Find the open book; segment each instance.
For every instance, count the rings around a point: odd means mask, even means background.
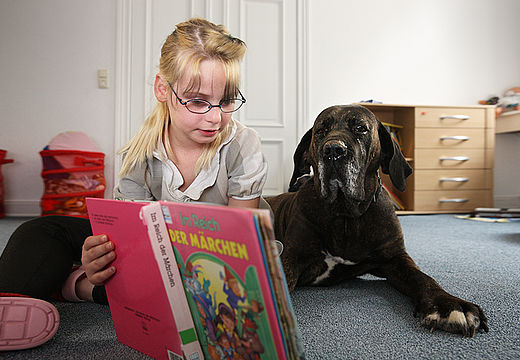
[[[303,359],[304,355],[282,268],[274,244],[274,234],[270,215],[268,210],[231,208],[223,206],[186,203],[162,202],[144,203],[88,198],[87,203],[93,234],[106,234],[115,244],[117,257],[114,263],[118,271],[105,285],[117,337],[119,341],[157,359]]]

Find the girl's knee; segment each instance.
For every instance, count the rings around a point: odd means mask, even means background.
[[[52,229],[52,228],[56,226],[56,221],[52,215],[47,217],[40,217],[29,220],[21,224],[15,231],[12,235],[24,235],[29,234],[33,235],[45,233]]]

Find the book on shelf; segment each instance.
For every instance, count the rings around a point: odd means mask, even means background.
[[[304,359],[303,350],[283,271],[274,241],[274,233],[269,210],[235,208],[207,204],[160,202],[147,203],[88,198],[87,203],[93,234],[106,234],[114,242],[117,256],[114,262],[117,272],[105,285],[115,330],[119,341],[157,359]]]
[[[382,186],[385,190],[389,196],[396,210],[405,210],[405,208],[404,204],[401,200],[395,193],[390,190],[388,186],[383,183],[382,182]]]
[[[404,128],[403,127],[403,126],[395,124],[385,122],[381,122],[385,127],[389,133],[393,141],[395,141],[400,147],[402,146],[402,142],[400,134],[400,129]]]

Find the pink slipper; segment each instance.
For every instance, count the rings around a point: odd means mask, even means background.
[[[83,300],[77,296],[76,291],[76,285],[77,281],[78,281],[86,276],[85,272],[81,266],[77,267],[74,267],[68,277],[65,281],[63,285],[61,290],[61,294],[64,300],[71,302],[83,302]]]
[[[27,349],[38,346],[46,342],[54,336],[59,326],[59,315],[57,309],[51,304],[43,300],[12,294],[0,294],[0,351],[17,350]]]

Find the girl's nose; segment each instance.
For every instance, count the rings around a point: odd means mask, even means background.
[[[214,107],[207,113],[206,114],[206,120],[212,123],[218,123],[221,121],[222,117],[222,113],[219,107]]]

